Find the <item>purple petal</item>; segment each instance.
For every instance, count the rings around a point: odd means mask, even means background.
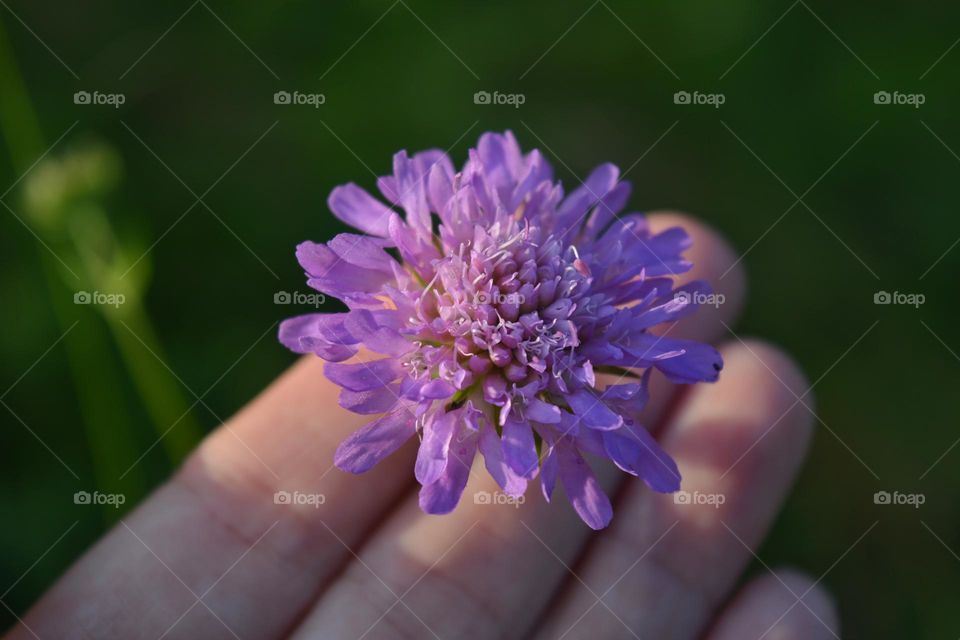
[[[711,293],[712,289],[705,281],[694,281],[674,290],[668,299],[637,314],[631,322],[631,327],[636,330],[649,328],[661,323],[674,322],[690,315],[695,312],[699,305],[697,301]]]
[[[594,530],[604,529],[612,518],[612,506],[589,465],[572,445],[566,444],[559,447],[558,452],[559,475],[565,491],[572,505],[583,521]]]
[[[450,445],[447,464],[439,478],[434,482],[421,488],[419,495],[419,505],[424,512],[439,515],[448,513],[454,509],[459,501],[469,478],[470,470],[477,450],[476,433],[468,431],[460,433],[461,437],[455,438]]]
[[[506,420],[502,430],[502,442],[505,460],[512,470],[521,477],[528,479],[534,478],[538,469],[538,458],[532,429],[527,422],[516,420],[511,417]]]
[[[528,482],[519,476],[506,464],[501,441],[494,428],[485,421],[479,432],[479,449],[484,458],[485,466],[487,470],[497,483],[508,495],[516,497],[524,494]]]
[[[450,412],[437,415],[425,425],[422,441],[419,448],[415,466],[415,476],[422,485],[428,485],[438,480],[448,463],[448,453],[451,439],[457,429],[459,416],[459,412]]]
[[[308,284],[319,291],[339,297],[344,294],[363,293],[375,293],[386,283],[393,280],[392,271],[378,270],[363,268],[349,262],[349,252],[342,257],[326,245],[309,242],[299,244],[296,253],[299,262],[309,276]]]
[[[681,477],[675,461],[663,450],[656,441],[641,425],[629,425],[623,429],[613,432],[603,432],[603,441],[606,455],[621,469],[634,475],[639,475],[654,490],[665,494],[679,490]]]
[[[692,264],[680,256],[693,243],[686,231],[679,227],[673,227],[651,237],[641,238],[631,233],[628,237],[630,241],[625,249],[625,255],[629,257],[630,261],[644,266],[648,276],[675,275],[686,272],[691,268]]]
[[[354,413],[365,415],[385,413],[396,405],[399,399],[400,391],[399,385],[390,385],[374,390],[358,392],[342,389],[338,399],[338,405]]]
[[[637,360],[633,366],[644,367],[654,366],[664,374],[669,380],[676,383],[687,384],[703,381],[711,382],[716,381],[723,366],[722,357],[716,349],[709,345],[689,340],[674,339],[645,333],[631,337],[629,348],[624,350]]]
[[[402,374],[403,370],[399,360],[391,358],[353,364],[341,364],[329,363],[324,366],[324,374],[334,383],[351,391],[359,392],[372,390],[387,386],[391,382],[397,379]]]
[[[609,403],[616,408],[617,412],[624,416],[637,416],[645,407],[649,399],[649,382],[652,369],[648,368],[644,372],[640,383],[631,383],[607,387],[601,395]]]
[[[566,398],[574,412],[580,419],[586,427],[601,430],[610,430],[619,428],[623,423],[623,418],[612,410],[600,399],[593,394],[585,390],[581,390],[567,395]]]
[[[308,314],[287,319],[281,322],[279,329],[279,340],[284,346],[297,353],[314,353],[327,361],[336,362],[348,359],[357,353],[356,340],[345,328],[344,321],[348,314]]]
[[[385,355],[398,356],[408,353],[415,348],[414,344],[395,328],[402,326],[395,311],[371,311],[364,309],[358,309],[351,312],[345,322],[345,327],[355,339],[372,351]]]
[[[631,432],[638,439],[640,446],[636,467],[639,474],[653,490],[664,493],[674,492],[680,489],[681,476],[676,463],[659,445],[646,429],[639,425],[631,428]]]
[[[608,386],[602,391],[601,396],[605,401],[622,401],[631,399],[643,389],[640,383],[625,383]]]
[[[585,224],[583,234],[584,238],[593,238],[600,234],[604,229],[624,207],[632,191],[632,185],[627,181],[621,181],[612,188],[599,202]]]
[[[408,409],[401,409],[395,412],[382,417],[366,425],[349,436],[339,445],[334,458],[335,465],[343,471],[358,474],[366,472],[405,443],[415,432],[415,418]]]
[[[390,238],[395,244],[405,262],[416,267],[426,268],[434,260],[441,257],[429,234],[423,231],[417,231],[402,220],[398,215],[394,214],[390,219],[388,230]]]
[[[574,190],[561,204],[557,212],[557,217],[559,224],[558,232],[563,233],[574,231],[579,228],[589,208],[605,196],[616,184],[619,174],[619,169],[614,165],[607,163],[595,168],[580,187]]]
[[[389,217],[391,210],[364,190],[352,183],[334,188],[328,199],[328,206],[335,216],[350,226],[375,236],[386,237]]]
[[[394,181],[392,186],[399,205],[403,207],[408,225],[422,233],[429,233],[431,229],[431,223],[429,207],[426,200],[425,176],[422,172],[422,163],[415,162],[415,158],[411,159],[404,150],[393,155]]]
[[[557,406],[543,401],[534,397],[527,400],[527,403],[524,409],[524,415],[530,420],[537,422],[548,424],[556,424],[560,422],[561,418],[561,410]]]
[[[654,365],[673,382],[690,384],[702,381],[715,382],[718,378],[723,366],[722,358],[718,351],[710,345],[700,343],[690,342],[684,345],[684,354],[673,358],[659,361]]]
[[[420,399],[440,400],[448,398],[454,394],[457,390],[453,385],[446,381],[441,379],[435,379],[423,385],[420,389]]]
[[[432,167],[428,177],[428,198],[432,209],[443,215],[446,210],[446,204],[453,196],[453,176],[447,174],[446,170],[438,164]]]
[[[619,278],[624,281],[643,273],[645,277],[680,274],[689,270],[693,264],[683,258],[682,253],[692,244],[689,235],[680,227],[670,228],[656,235],[650,235],[645,218],[638,213],[615,219],[601,239],[594,244],[592,250],[595,255],[608,256],[606,262],[615,261],[621,271]]]
[[[525,199],[527,199],[531,192],[551,176],[552,169],[546,160],[538,150],[532,150],[525,159],[527,165],[525,174],[518,182],[507,205],[508,210],[515,211]]]

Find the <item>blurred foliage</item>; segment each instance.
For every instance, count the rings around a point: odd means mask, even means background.
[[[568,186],[603,160],[631,168],[634,207],[687,209],[720,229],[745,256],[752,291],[738,334],[763,335],[795,354],[815,384],[817,412],[823,421],[797,488],[759,556],[770,566],[791,563],[818,576],[840,599],[846,635],[862,637],[958,637],[960,562],[944,545],[960,551],[959,448],[928,470],[958,437],[951,387],[960,372],[957,296],[951,294],[960,251],[947,252],[960,234],[956,197],[960,127],[951,108],[959,97],[958,6],[946,4],[918,6],[882,1],[868,12],[856,5],[776,2],[602,3],[414,2],[298,3],[209,3],[180,6],[98,0],[81,4],[8,2],[24,24],[0,10],[36,115],[0,94],[5,152],[0,158],[0,189],[16,182],[50,143],[79,123],[4,201],[22,220],[1,209],[2,380],[15,385],[3,399],[80,477],[79,482],[5,409],[0,448],[4,452],[0,512],[11,525],[1,533],[0,573],[10,585],[75,521],[80,522],[3,600],[22,611],[106,526],[96,510],[72,504],[73,492],[103,487],[105,457],[122,471],[148,451],[136,468],[153,487],[171,473],[171,454],[155,443],[160,409],[140,394],[158,363],[143,345],[116,342],[125,330],[104,310],[70,304],[77,285],[52,287],[49,274],[64,271],[32,235],[72,229],[57,218],[66,200],[93,203],[97,221],[73,233],[97,233],[99,239],[72,239],[80,247],[116,242],[108,254],[77,255],[85,272],[119,287],[113,276],[125,270],[163,344],[170,394],[206,394],[189,415],[209,430],[231,414],[293,360],[269,335],[274,322],[299,310],[273,304],[275,291],[306,289],[292,249],[302,238],[321,240],[342,229],[324,207],[331,187],[350,180],[371,188],[397,149],[448,148],[460,160],[482,130],[513,128],[524,147],[542,147]],[[82,382],[106,380],[116,403],[104,412],[118,444],[126,438],[134,448],[94,452],[83,430]],[[104,322],[111,332],[85,339],[86,350],[56,348],[31,367],[74,319],[79,333]],[[873,504],[876,490],[925,493],[921,509]],[[925,293],[923,307],[873,305],[878,290]],[[873,93],[883,90],[925,94],[921,108],[874,104]],[[676,104],[672,95],[679,90],[725,94],[721,108]],[[480,90],[525,94],[523,106],[475,105],[472,94]],[[73,104],[75,91],[124,94],[121,107]],[[322,106],[273,104],[276,91],[325,94]],[[47,142],[38,150],[23,138],[36,124]],[[103,145],[68,151],[88,134]],[[70,359],[82,365],[80,381],[70,378]],[[139,361],[152,373],[127,376]]]

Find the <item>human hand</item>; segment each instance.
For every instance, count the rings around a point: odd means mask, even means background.
[[[332,468],[333,452],[341,440],[368,420],[338,407],[337,388],[323,376],[321,360],[306,357],[203,443],[181,470],[85,554],[10,633],[9,638],[244,638],[516,638],[706,638],[713,640],[838,638],[838,625],[832,603],[816,583],[794,571],[765,574],[734,593],[737,580],[778,511],[800,465],[811,435],[808,386],[791,360],[767,345],[734,337],[721,349],[726,366],[718,383],[671,390],[661,379],[643,418],[678,464],[689,501],[655,493],[613,468],[596,469],[617,503],[611,527],[593,533],[562,500],[548,506],[536,490],[529,490],[522,504],[483,504],[469,498],[498,490],[487,473],[473,473],[458,509],[446,516],[426,516],[417,506],[412,470],[415,448],[412,443],[361,477]],[[697,268],[682,278],[710,280],[726,300],[679,323],[670,334],[710,341],[726,334],[744,295],[743,277],[734,258],[722,241],[701,225],[672,213],[650,216],[656,229],[682,224],[695,238],[691,258]]]

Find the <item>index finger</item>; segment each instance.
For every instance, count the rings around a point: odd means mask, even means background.
[[[129,638],[147,637],[230,638],[238,635],[261,638],[279,637],[349,554],[345,545],[357,545],[365,533],[411,485],[407,481],[414,451],[403,450],[359,478],[333,468],[333,452],[341,440],[369,420],[337,406],[337,388],[324,377],[320,359],[311,356],[301,360],[226,424],[212,434],[173,477],[86,553],[33,607],[12,632],[10,638],[78,636]]]

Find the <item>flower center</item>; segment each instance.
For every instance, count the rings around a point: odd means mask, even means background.
[[[556,375],[569,365],[580,342],[576,314],[588,299],[585,295],[590,283],[589,272],[573,246],[564,247],[559,239],[530,226],[520,228],[515,220],[509,220],[503,228],[499,223],[488,230],[477,227],[472,241],[462,243],[435,264],[436,275],[421,294],[416,308],[423,340],[453,347],[460,365],[478,376],[499,368],[507,381],[524,384],[545,375]]]

